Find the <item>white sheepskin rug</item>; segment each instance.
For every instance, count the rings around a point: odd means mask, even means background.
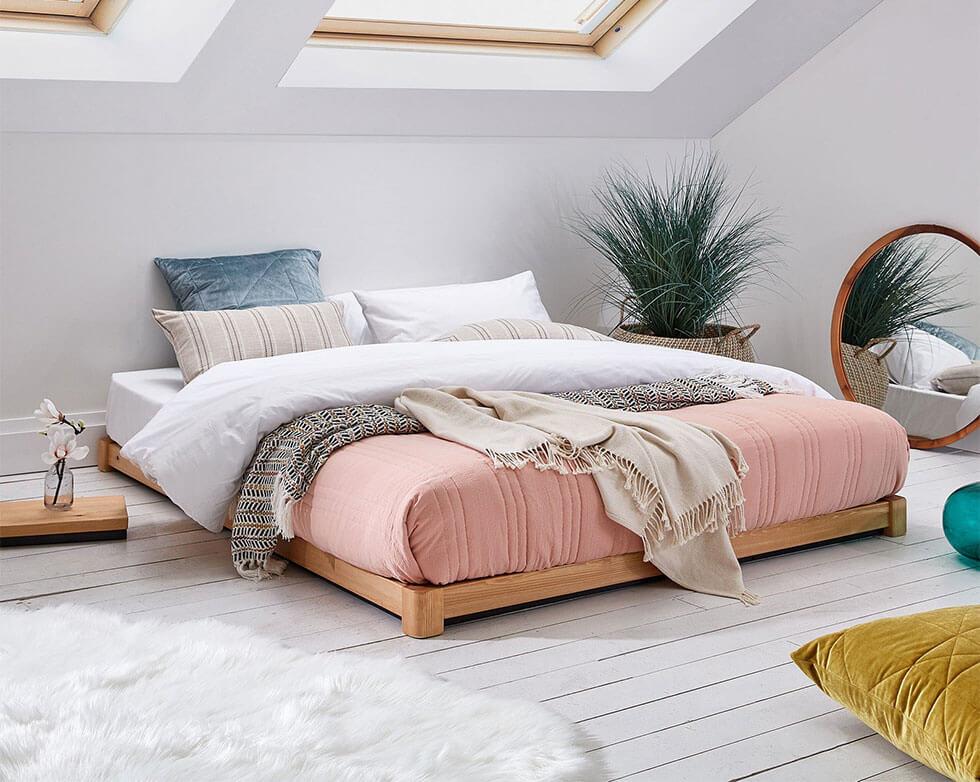
[[[174,624],[135,621],[75,606],[36,610],[0,609],[0,780],[323,780],[333,782],[443,780],[461,782],[597,779],[599,770],[585,753],[573,726],[536,703],[500,699],[469,691],[417,671],[401,662],[335,654],[313,655],[288,648],[245,630],[211,621]]]

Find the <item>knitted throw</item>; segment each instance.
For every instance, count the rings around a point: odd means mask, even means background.
[[[234,565],[241,576],[255,580],[282,572],[285,562],[271,556],[280,537],[293,538],[292,509],[304,496],[319,470],[334,451],[348,444],[377,435],[422,433],[426,430],[417,419],[386,405],[354,405],[309,413],[281,426],[263,439],[244,478],[232,524],[232,556]],[[612,388],[560,393],[549,395],[566,401],[613,410],[644,412],[671,410],[693,405],[722,403],[741,398],[761,396],[777,392],[769,383],[748,378],[715,375]],[[496,466],[519,466],[498,462]]]

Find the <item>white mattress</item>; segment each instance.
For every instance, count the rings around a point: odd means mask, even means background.
[[[884,410],[899,422],[911,435],[933,439],[939,439],[959,430],[973,419],[977,407],[975,403],[967,404],[968,397],[931,390],[918,389],[891,383],[888,388]],[[976,432],[951,445],[957,449],[980,452],[980,432]]]
[[[109,437],[119,444],[124,444],[145,426],[166,401],[174,397],[185,385],[180,368],[170,368],[114,373],[111,378],[108,395],[106,417],[106,430]]]

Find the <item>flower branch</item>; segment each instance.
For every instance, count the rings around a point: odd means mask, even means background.
[[[68,460],[83,460],[89,452],[88,446],[78,445],[76,436],[86,429],[82,420],[75,421],[67,418],[50,399],[43,399],[34,415],[44,427],[40,433],[48,438],[48,449],[42,456],[42,460],[53,467],[57,478],[57,483],[51,505],[56,505],[62,490]]]
[[[48,436],[51,429],[56,426],[61,425],[70,427],[75,435],[81,434],[85,427],[85,423],[80,419],[76,421],[70,419],[62,412],[57,407],[50,399],[44,398],[41,402],[38,409],[34,411],[35,418],[42,424],[43,428],[40,434]]]

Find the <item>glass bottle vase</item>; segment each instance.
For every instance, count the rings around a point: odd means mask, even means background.
[[[54,463],[45,475],[44,484],[44,506],[50,510],[69,510],[72,506],[74,498],[74,481],[71,469],[64,460]]]

